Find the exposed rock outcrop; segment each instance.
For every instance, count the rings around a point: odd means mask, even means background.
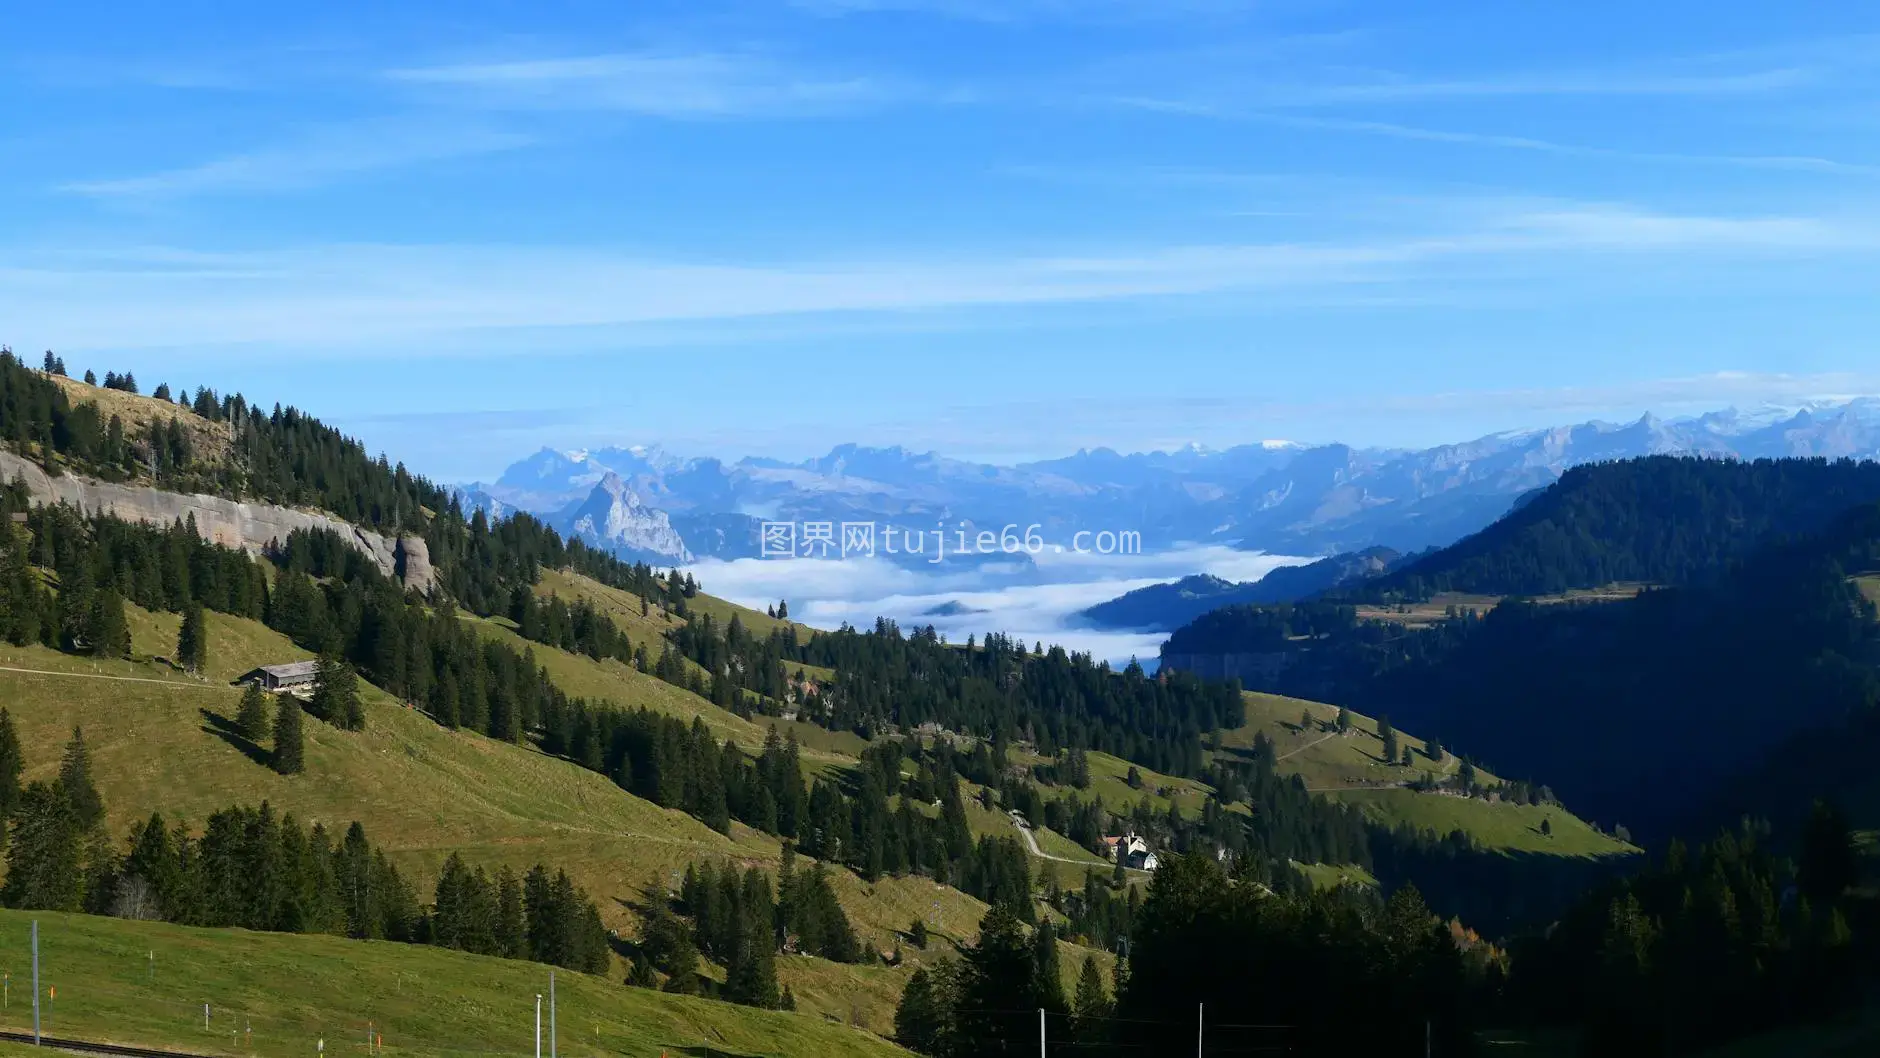
[[[330,530],[371,558],[385,575],[400,578],[407,587],[429,594],[436,582],[425,541],[418,537],[390,538],[328,515],[268,504],[241,502],[208,495],[185,495],[143,486],[115,484],[71,474],[49,477],[39,466],[10,452],[0,451],[0,481],[21,481],[37,503],[66,503],[89,514],[104,514],[127,520],[166,526],[193,516],[198,532],[206,540],[259,554],[270,544],[285,539],[294,529]]]
[[[626,557],[681,564],[692,560],[692,555],[665,512],[646,506],[628,484],[616,473],[608,472],[582,503],[571,508],[561,516],[569,535],[580,538],[589,545]]]

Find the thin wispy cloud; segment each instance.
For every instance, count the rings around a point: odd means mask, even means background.
[[[411,67],[387,71],[390,80],[431,89],[444,102],[517,110],[604,110],[671,118],[712,118],[807,115],[840,111],[881,100],[891,93],[887,85],[862,77],[830,77],[798,71],[767,58],[729,53],[617,53]]]
[[[105,199],[159,199],[215,193],[277,193],[318,187],[363,173],[514,149],[531,143],[530,137],[515,132],[449,122],[401,119],[322,127],[295,141],[224,156],[196,165],[136,175],[70,182],[60,188],[71,193]]]
[[[1564,205],[1492,215],[1457,230],[1367,240],[1166,246],[1123,252],[1008,258],[978,254],[936,259],[709,263],[653,259],[604,250],[505,246],[338,246],[253,254],[120,253],[83,257],[22,250],[10,256],[33,264],[0,270],[0,313],[23,335],[55,335],[62,346],[106,347],[125,344],[331,343],[338,349],[392,338],[505,329],[596,327],[793,315],[920,312],[1221,294],[1379,287],[1445,276],[1444,268],[1469,261],[1566,270],[1619,255],[1648,258],[1684,255],[1713,266],[1729,260],[1838,255],[1856,259],[1880,254],[1880,226],[1871,221],[1779,216],[1728,217],[1652,213],[1615,206]]]

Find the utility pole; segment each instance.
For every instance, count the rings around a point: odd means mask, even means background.
[[[1046,1058],[1047,1053],[1046,1034],[1046,1011],[1040,1007],[1038,1011],[1039,1051],[1040,1058]]]
[[[555,973],[551,969],[550,976],[549,1007],[549,1037],[551,1058],[557,1058],[557,1046],[555,988]]]
[[[1205,1003],[1198,1003],[1197,1012],[1197,1049],[1196,1054],[1197,1058],[1202,1058],[1202,1054],[1205,1023]]]
[[[535,1058],[541,1058],[541,1016],[542,996],[538,993],[535,998]]]
[[[34,1042],[35,1046],[41,1045],[40,1002],[39,947],[39,922],[35,919],[32,924],[31,941],[33,964],[33,1004]]]

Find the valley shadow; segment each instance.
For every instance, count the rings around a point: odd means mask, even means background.
[[[691,1056],[691,1058],[762,1058],[760,1056],[747,1052],[729,1050],[708,1045],[668,1047],[670,1054]]]
[[[271,753],[242,735],[233,720],[204,708],[199,711],[204,721],[202,730],[215,736],[240,751],[252,761],[264,767],[271,767]]]

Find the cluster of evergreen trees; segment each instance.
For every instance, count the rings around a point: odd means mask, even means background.
[[[1207,683],[1180,672],[1151,679],[1133,662],[1120,673],[1088,656],[1055,646],[1030,648],[1003,634],[968,640],[965,650],[943,643],[931,625],[906,635],[894,622],[881,618],[869,633],[849,628],[817,634],[786,659],[836,670],[835,682],[821,688],[805,714],[825,726],[873,734],[893,729],[909,731],[928,725],[988,738],[1027,739],[1049,755],[1061,748],[1098,749],[1170,774],[1198,775],[1203,761],[1201,735],[1216,728],[1237,728],[1244,720],[1244,707],[1236,685]],[[757,641],[767,646],[789,644],[788,636]],[[769,659],[760,657],[743,668],[761,667]]]
[[[432,944],[478,953],[541,962],[595,974],[605,973],[610,965],[609,933],[602,925],[597,905],[560,870],[552,877],[540,863],[533,867],[520,880],[505,866],[492,878],[480,867],[471,869],[453,852],[441,870],[426,932]]]
[[[55,781],[19,785],[24,760],[10,715],[0,709],[0,821],[7,827],[6,879],[0,898],[12,908],[69,911],[201,926],[233,926],[264,931],[321,933],[441,945],[534,960],[597,974],[608,969],[608,939],[594,902],[559,872],[552,878],[539,864],[519,883],[505,870],[494,883],[453,856],[439,881],[435,903],[429,908],[355,821],[337,841],[320,823],[306,829],[291,814],[279,815],[265,802],[257,808],[231,807],[210,815],[199,835],[154,813],[133,827],[122,852],[115,850],[104,830],[105,806],[94,784],[82,730],[74,729]]]
[[[1587,1054],[1656,1055],[1708,1050],[1731,1039],[1833,1015],[1860,999],[1874,973],[1876,902],[1863,888],[1846,820],[1836,808],[1818,803],[1804,829],[1789,842],[1794,856],[1784,855],[1766,828],[1746,825],[1693,848],[1675,840],[1650,868],[1588,892],[1553,930],[1517,945],[1504,1016],[1541,1023],[1582,1025]]]
[[[1051,1054],[1100,1054],[1115,1026],[1110,998],[1093,957],[1085,958],[1073,1002],[1067,1000],[1062,985],[1057,931],[1049,922],[1030,928],[1007,908],[995,907],[982,919],[976,940],[963,950],[961,959],[942,959],[935,965],[915,970],[905,987],[895,1017],[895,1039],[911,1050],[937,1058],[978,1058],[982,1056],[1038,1054],[1038,1011],[1043,1011],[1055,1029],[1046,1035],[1054,1044]]]
[[[1426,1037],[1436,1054],[1471,1053],[1469,1005],[1489,982],[1469,964],[1446,924],[1430,913],[1410,887],[1385,900],[1356,889],[1281,892],[1231,872],[1209,856],[1176,856],[1163,865],[1137,908],[1126,960],[1119,961],[1114,999],[1105,995],[1101,974],[1092,963],[1083,968],[1073,1001],[1062,995],[1054,934],[1047,925],[1030,930],[1003,909],[990,911],[962,961],[918,972],[910,980],[896,1015],[897,1038],[906,1046],[934,1057],[1038,1054],[1038,1009],[1047,1011],[1047,1054],[1170,1054],[1193,1046],[1200,1004],[1208,1011],[1207,1052],[1324,1055],[1423,1053]]]
[[[83,650],[107,656],[122,656],[129,651],[129,634],[122,607],[125,600],[155,611],[187,612],[198,606],[246,617],[263,617],[267,600],[266,573],[244,553],[202,541],[192,522],[177,522],[166,529],[104,517],[86,517],[65,506],[32,507],[22,487],[0,485],[0,632],[13,644],[39,643],[65,650]],[[56,595],[34,568],[56,575]],[[12,514],[26,514],[25,525],[13,524]]]

